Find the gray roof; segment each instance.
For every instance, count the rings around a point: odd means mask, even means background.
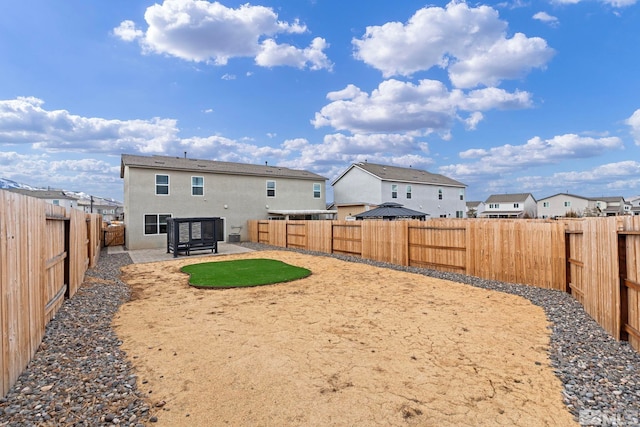
[[[594,200],[587,197],[584,197],[582,196],[569,193],[558,193],[551,196],[546,197],[542,199],[537,200],[540,201],[542,201],[548,199],[553,198],[557,196],[565,196],[587,200]]]
[[[378,207],[371,210],[354,215],[357,218],[407,218],[426,217],[428,214],[403,207],[403,205],[396,203],[388,202],[382,204]]]
[[[494,203],[504,203],[523,202],[530,196],[535,201],[531,193],[515,193],[513,194],[505,194],[491,195],[485,202],[485,204]]]
[[[32,190],[20,188],[7,188],[6,190],[20,194],[36,198],[49,200],[58,199],[77,200],[77,198],[66,195],[63,191],[59,190],[53,190],[55,191],[47,190]]]
[[[157,156],[143,156],[123,154],[121,160],[121,178],[124,178],[124,170],[125,166],[158,170],[176,170],[219,174],[242,175],[282,178],[291,178],[309,180],[328,180],[326,178],[314,173],[303,170],[290,169],[285,167],[237,163],[185,158],[181,157]]]
[[[359,168],[375,176],[383,181],[391,181],[413,183],[426,184],[461,187],[466,187],[466,185],[460,182],[442,175],[431,173],[427,171],[418,169],[377,164],[366,162],[354,163],[339,177],[333,182],[335,183],[350,170],[354,167]]]

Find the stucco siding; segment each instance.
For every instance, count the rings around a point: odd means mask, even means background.
[[[352,168],[342,176],[338,181],[333,184],[334,203],[339,204],[365,202],[377,205],[382,204],[381,184],[381,180],[362,170],[357,168]]]
[[[224,217],[224,236],[226,240],[229,233],[240,233],[242,241],[248,238],[246,222],[250,219],[268,219],[268,210],[287,209],[325,209],[325,183],[321,181],[251,176],[217,174],[186,171],[165,171],[131,167],[127,166],[124,171],[125,191],[125,203],[126,242],[128,249],[159,248],[166,244],[166,234],[150,235],[144,233],[144,216],[153,214],[158,215],[169,214],[173,217]],[[169,195],[155,195],[156,182],[155,178],[159,174],[169,176]],[[202,195],[192,195],[191,178],[195,176],[203,177],[204,186]],[[267,180],[276,181],[275,197],[267,197]],[[321,184],[321,198],[314,198],[313,183]]]

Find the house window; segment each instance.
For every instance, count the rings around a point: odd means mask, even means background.
[[[391,196],[393,199],[397,199],[398,195],[398,185],[394,184],[391,187]]]
[[[519,208],[519,203],[514,203],[513,206],[515,208]]]
[[[167,175],[156,175],[155,177],[156,189],[156,195],[168,195],[169,193],[169,176]]]
[[[571,206],[571,202],[569,201],[565,201],[564,204],[565,207],[569,207]]]
[[[274,181],[267,181],[266,183],[267,197],[275,197],[276,195],[276,182]]]
[[[543,202],[543,207],[549,207],[549,202]]]
[[[499,204],[497,203],[493,204],[489,204],[489,208],[492,209],[499,209]]]
[[[319,183],[314,183],[313,186],[313,197],[317,199],[321,198],[321,184]]]
[[[464,189],[461,189],[460,191],[459,198],[461,201],[464,200]]]
[[[60,204],[59,200],[55,199],[57,200],[53,200],[53,205],[59,206]]]
[[[407,185],[406,188],[406,197],[407,199],[411,199],[412,193],[412,189],[411,185]]]
[[[144,234],[148,235],[167,234],[167,218],[171,218],[171,214],[144,214]]]
[[[443,199],[443,194],[442,189],[439,189],[438,192],[438,199],[441,200]]]
[[[456,218],[463,218],[463,211],[456,211]]]
[[[192,184],[191,182],[192,190],[192,195],[197,196],[202,196],[204,193],[204,181],[203,177],[196,176],[192,176],[191,178]]]

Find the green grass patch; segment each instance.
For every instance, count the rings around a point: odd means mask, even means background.
[[[278,260],[266,259],[243,259],[229,261],[211,262],[188,265],[181,268],[182,271],[190,275],[190,285],[197,287],[210,288],[225,288],[258,286],[290,281],[300,279],[310,275],[311,271],[307,269],[290,265]]]

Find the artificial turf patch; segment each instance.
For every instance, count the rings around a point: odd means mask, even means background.
[[[190,275],[189,284],[196,287],[209,288],[225,288],[258,286],[290,281],[300,279],[310,275],[311,271],[307,269],[290,265],[278,260],[268,259],[243,259],[229,261],[211,262],[188,265],[181,268],[182,271]]]

